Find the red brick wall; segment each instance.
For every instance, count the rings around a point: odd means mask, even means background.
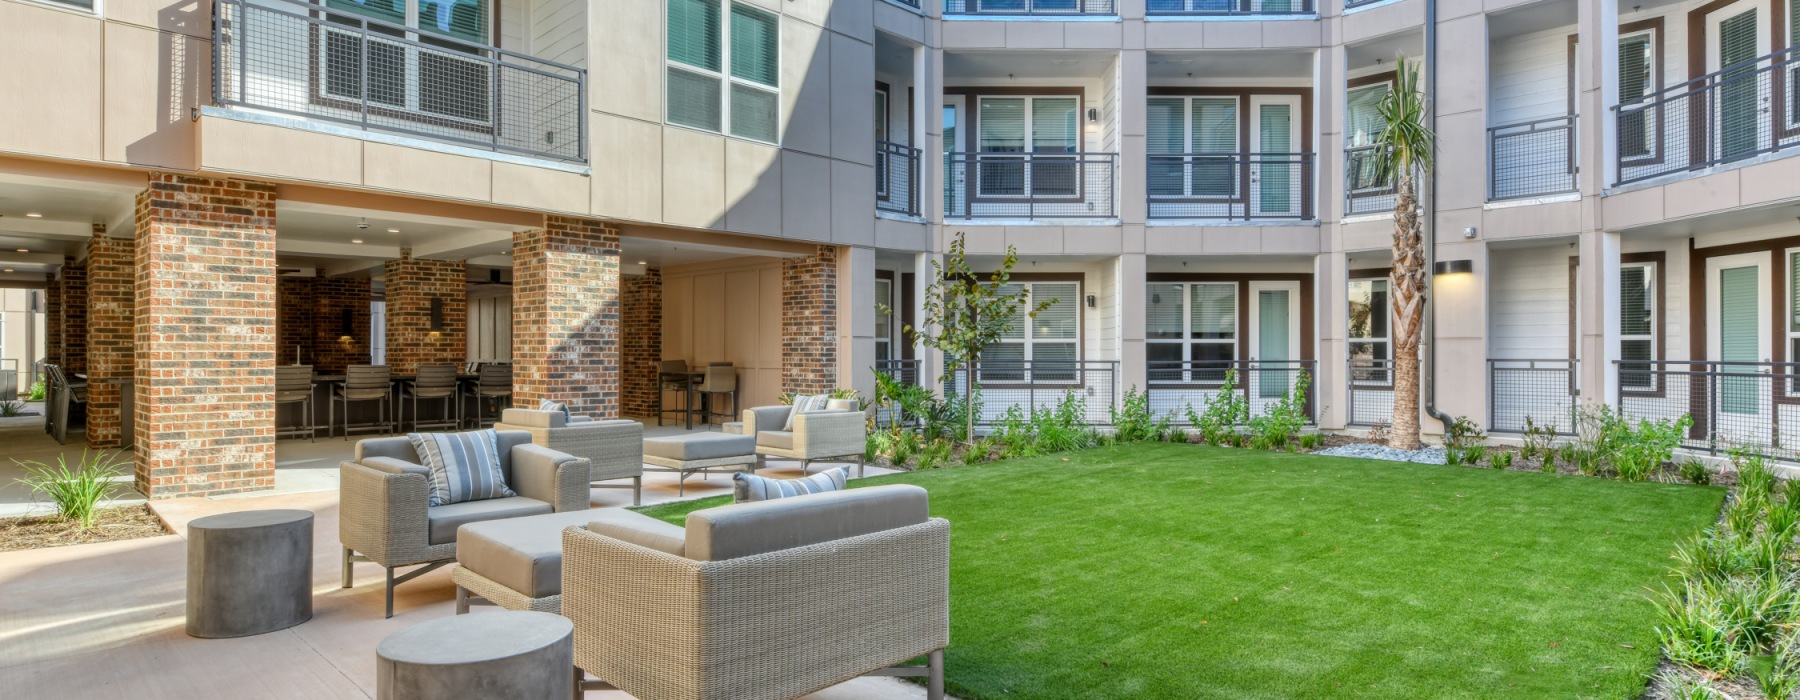
[[[608,419],[620,415],[620,298],[619,239],[617,230],[600,221],[551,216],[546,218],[545,229],[516,233],[512,252],[514,289],[513,310],[514,406],[533,407],[544,397],[567,403],[572,411]]]
[[[782,270],[782,386],[784,392],[807,394],[825,393],[836,387],[837,352],[836,324],[837,320],[837,252],[834,246],[820,246],[814,256],[784,259]]]
[[[86,440],[91,448],[108,448],[122,445],[124,385],[115,382],[133,379],[134,368],[135,326],[135,240],[110,237],[98,232],[90,241],[87,261],[88,289],[87,345],[89,382],[86,427]]]
[[[136,222],[136,484],[150,498],[222,494],[274,487],[274,419],[273,402],[276,331],[275,188],[272,184],[152,172],[148,190],[138,195]]]
[[[62,365],[66,374],[85,374],[87,370],[87,271],[84,261],[78,263],[66,262],[63,268],[62,303]]]
[[[386,361],[395,374],[413,374],[419,366],[443,364],[460,365],[466,362],[467,275],[465,262],[412,259],[408,249],[402,249],[402,259],[386,262],[384,277],[386,308]],[[430,306],[434,297],[442,300],[442,330],[435,333],[430,330]]]
[[[62,334],[63,324],[62,301],[62,280],[60,270],[55,277],[47,281],[45,292],[46,336],[45,358],[48,364],[61,365],[63,360],[63,349]],[[65,268],[69,262],[65,259]]]
[[[658,374],[662,351],[662,307],[663,303],[662,276],[659,269],[648,268],[644,275],[623,275],[621,287],[620,364],[621,408],[624,416],[653,416],[656,410]]]
[[[277,278],[277,327],[276,360],[278,365],[294,365],[296,344],[300,351],[301,364],[316,364],[316,352],[314,346],[314,291],[317,278],[309,277]]]
[[[315,370],[324,373],[343,373],[348,365],[370,363],[371,280],[364,278],[317,278],[314,288],[313,338],[312,345],[315,355]],[[345,308],[351,312],[351,335],[348,341],[342,340],[342,312]]]

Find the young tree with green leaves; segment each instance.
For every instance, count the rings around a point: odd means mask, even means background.
[[[1394,176],[1396,197],[1391,272],[1392,329],[1394,346],[1393,409],[1389,446],[1413,451],[1421,446],[1419,413],[1420,387],[1420,345],[1422,337],[1423,308],[1426,302],[1426,259],[1419,211],[1418,182],[1432,170],[1436,136],[1427,125],[1427,101],[1419,87],[1419,69],[1401,57],[1397,63],[1395,83],[1375,106],[1383,129],[1377,138],[1375,156],[1380,169]]]

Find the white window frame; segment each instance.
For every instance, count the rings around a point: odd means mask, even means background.
[[[1794,267],[1795,256],[1800,254],[1800,247],[1784,249],[1783,253],[1788,264],[1786,272],[1787,279],[1782,281],[1784,287],[1785,311],[1783,340],[1787,351],[1786,362],[1800,362],[1800,354],[1796,354],[1797,343],[1800,339],[1800,324],[1797,324],[1795,314],[1800,312],[1800,308],[1794,304],[1794,287],[1800,274],[1800,270]],[[1800,394],[1800,380],[1791,380],[1786,394]],[[1794,374],[1797,368],[1789,367],[1789,373]]]
[[[1085,355],[1083,347],[1083,326],[1086,321],[1083,298],[1084,281],[1077,279],[1064,280],[1012,281],[1007,284],[1022,286],[1027,293],[1018,310],[1018,315],[1024,319],[1019,338],[1001,338],[994,345],[1022,345],[1025,368],[1031,368],[1035,358],[1036,345],[1073,345],[1075,350],[1074,361],[1076,365],[1073,373],[1078,377],[1082,375],[1080,365]],[[1056,301],[1073,304],[1076,310],[1076,336],[1071,339],[1035,338],[1030,317],[1025,316],[1026,311],[1034,308],[1039,303],[1037,285],[1075,285],[1074,299],[1065,300],[1055,296]],[[987,376],[989,369],[981,369],[983,383],[1014,384],[1065,384],[1069,383],[1035,379],[1019,379],[991,378]]]
[[[1149,383],[1166,385],[1199,383],[1209,385],[1218,383],[1208,380],[1195,380],[1192,364],[1193,345],[1221,345],[1229,348],[1229,362],[1235,363],[1241,361],[1238,350],[1238,344],[1245,330],[1245,320],[1240,312],[1242,289],[1237,281],[1194,281],[1190,282],[1150,282],[1145,285],[1174,285],[1180,288],[1180,312],[1182,323],[1181,337],[1176,339],[1145,338],[1145,344],[1176,345],[1181,347],[1184,365],[1179,379],[1154,380]],[[1192,287],[1203,285],[1218,286],[1230,289],[1232,297],[1231,309],[1233,337],[1226,339],[1202,339],[1193,337]]]
[[[1650,305],[1649,320],[1650,334],[1626,334],[1622,326],[1618,329],[1622,348],[1624,341],[1648,341],[1650,350],[1648,360],[1651,364],[1651,370],[1655,369],[1654,363],[1661,359],[1658,339],[1661,333],[1662,310],[1659,301],[1657,291],[1662,283],[1654,262],[1620,263],[1621,271],[1626,268],[1643,268],[1646,281],[1646,297]],[[1625,387],[1621,382],[1621,390],[1640,391],[1650,391],[1655,389],[1656,380],[1653,373],[1646,375],[1649,379],[1649,385]],[[1618,291],[1621,301],[1624,299],[1623,287]],[[1624,320],[1621,314],[1620,323]]]
[[[667,2],[663,3],[663,52],[665,67],[662,77],[664,84],[664,123],[669,126],[716,134],[752,142],[779,145],[783,131],[781,72],[781,14],[749,4],[727,0],[716,0],[720,7],[720,70],[716,72],[672,59],[669,54],[669,30],[667,16]],[[776,84],[772,86],[735,77],[732,70],[731,31],[731,11],[735,5],[773,17],[776,30],[776,45],[774,73]],[[668,72],[671,68],[720,80],[720,111],[719,128],[717,131],[670,121],[668,91]],[[756,90],[773,93],[775,106],[775,139],[767,141],[734,133],[731,129],[731,87],[740,84]]]
[[[1363,343],[1383,345],[1386,349],[1383,357],[1371,359],[1389,362],[1388,366],[1378,370],[1371,368],[1364,372],[1377,373],[1384,379],[1357,379],[1355,371],[1351,372],[1351,381],[1355,386],[1387,387],[1392,385],[1392,362],[1394,358],[1394,347],[1391,333],[1393,328],[1392,309],[1391,303],[1383,303],[1380,309],[1371,308],[1371,314],[1379,313],[1387,318],[1386,328],[1391,332],[1388,336],[1353,336],[1354,330],[1346,323],[1346,346]],[[1389,286],[1386,293],[1391,301],[1392,288],[1391,277],[1352,277],[1347,280],[1345,314],[1348,321],[1349,303],[1349,285],[1360,282],[1377,283]],[[1374,307],[1374,301],[1371,297],[1370,304]]]
[[[1182,105],[1182,139],[1181,156],[1182,186],[1180,194],[1150,194],[1151,199],[1182,199],[1198,197],[1217,198],[1221,195],[1195,194],[1193,173],[1196,156],[1194,144],[1195,101],[1229,102],[1233,105],[1234,119],[1232,134],[1233,147],[1230,151],[1217,154],[1227,156],[1234,170],[1237,164],[1236,154],[1244,150],[1241,141],[1241,132],[1247,117],[1242,98],[1235,96],[1204,96],[1154,95],[1148,99],[1169,100],[1179,100]],[[1229,181],[1230,191],[1223,199],[1234,202],[1240,195],[1238,178],[1234,175]],[[1175,155],[1158,153],[1150,155],[1162,156]]]
[[[975,197],[979,199],[1080,197],[1082,189],[1080,169],[1075,174],[1076,193],[1071,195],[1048,193],[1040,195],[1034,192],[1033,174],[1040,157],[1047,159],[1059,154],[1053,152],[1039,153],[1035,150],[1034,121],[1034,104],[1038,99],[1073,100],[1075,104],[1076,123],[1073,141],[1074,150],[1066,153],[1072,166],[1086,147],[1082,112],[1084,101],[1084,95],[1058,94],[1037,95],[973,95],[977,111],[975,134],[971,134],[975,163]],[[982,149],[983,135],[981,130],[988,121],[980,113],[982,100],[1003,100],[1019,99],[1023,101],[1022,127],[1023,131],[1023,150],[1016,152],[995,151],[991,152]],[[1009,157],[1016,157],[1022,171],[1020,192],[988,193],[981,181],[982,161],[994,155],[993,163],[1006,162]]]
[[[1628,39],[1635,37],[1645,37],[1647,49],[1646,64],[1650,72],[1646,79],[1644,95],[1631,98],[1636,99],[1657,94],[1660,74],[1661,47],[1659,43],[1658,31],[1654,29],[1644,29],[1638,31],[1620,34],[1618,38],[1621,45]],[[1657,137],[1660,127],[1658,117],[1661,111],[1660,106],[1653,105],[1642,108],[1644,123],[1644,136],[1643,153],[1626,157],[1631,160],[1653,160],[1660,157],[1657,146]],[[1623,104],[1627,101],[1620,95],[1619,103]]]

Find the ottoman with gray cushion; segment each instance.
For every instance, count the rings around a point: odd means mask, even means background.
[[[466,614],[471,604],[489,603],[511,610],[528,610],[561,613],[562,530],[569,528],[603,527],[614,537],[660,551],[681,552],[685,531],[680,527],[631,511],[620,509],[595,509],[476,523],[462,527],[457,538],[457,566],[451,576],[457,587],[457,614]]]
[[[211,515],[191,521],[188,526],[186,630],[189,635],[202,638],[229,638],[261,634],[295,626],[312,618],[313,513],[302,510],[260,510]]]
[[[438,618],[391,634],[377,646],[377,697],[381,700],[563,700],[573,696],[575,688],[572,623],[561,616],[539,612],[501,611],[484,614]]]
[[[678,494],[683,496],[685,479],[693,473],[712,471],[755,471],[757,440],[754,436],[705,432],[644,439],[644,460],[648,468],[679,472]]]

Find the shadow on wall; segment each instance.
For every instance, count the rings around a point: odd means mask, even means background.
[[[109,122],[126,119],[130,115],[141,116],[128,127],[137,128],[143,124],[154,124],[153,131],[124,146],[123,159],[132,164],[194,171],[198,166],[198,134],[194,117],[200,105],[211,102],[211,3],[195,0],[178,0],[156,11],[158,17],[156,76],[133,76],[143,79],[132,92],[108,92],[105,117]],[[154,105],[114,104],[114,100],[128,100],[142,96],[142,90],[155,90]],[[136,36],[139,30],[129,29],[120,31],[122,37]],[[137,69],[108,64],[109,71]],[[111,144],[107,144],[108,157],[113,158]]]

